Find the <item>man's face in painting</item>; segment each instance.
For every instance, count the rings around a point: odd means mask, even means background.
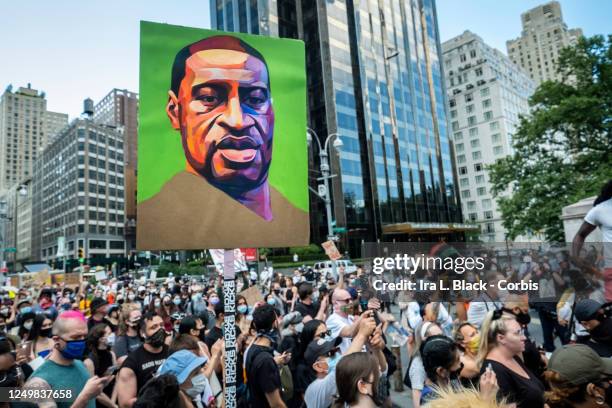
[[[189,170],[206,178],[210,183],[227,192],[238,194],[254,189],[266,181],[272,155],[274,116],[269,87],[269,76],[265,63],[258,58],[243,51],[220,49],[210,49],[194,53],[185,61],[185,72],[177,95],[170,90],[167,111],[173,127],[181,132],[183,146]]]

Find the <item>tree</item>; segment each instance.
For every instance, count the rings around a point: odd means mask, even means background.
[[[509,239],[513,239],[522,234],[537,231],[543,232],[547,240],[560,242],[564,241],[563,226],[560,217],[562,207],[589,196],[597,194],[604,183],[612,177],[612,35],[581,38],[575,46],[563,49],[560,53],[557,70],[562,74],[562,82],[545,81],[540,85],[529,101],[532,110],[528,116],[521,117],[519,126],[513,138],[514,153],[488,167],[493,193],[496,198]]]

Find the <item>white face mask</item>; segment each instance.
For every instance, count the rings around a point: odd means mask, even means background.
[[[207,378],[202,374],[198,374],[191,379],[192,387],[185,391],[191,398],[195,398],[202,394],[205,390],[208,383]]]
[[[29,322],[25,322],[23,325],[24,328],[29,331],[30,330],[31,330],[33,323],[32,321],[27,321]]]

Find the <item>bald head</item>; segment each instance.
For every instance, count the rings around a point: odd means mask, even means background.
[[[351,298],[350,294],[347,290],[338,288],[333,291],[332,298],[332,302],[339,300],[343,300]]]
[[[69,340],[73,338],[79,338],[87,335],[87,325],[85,317],[81,312],[75,311],[66,311],[58,316],[57,320],[53,323],[52,334],[55,336],[61,337]]]

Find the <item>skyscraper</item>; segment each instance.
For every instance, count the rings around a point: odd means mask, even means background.
[[[582,29],[568,29],[563,19],[560,4],[556,1],[552,1],[531,9],[521,15],[522,28],[521,37],[506,42],[509,57],[514,63],[522,67],[537,84],[546,80],[560,80],[561,78],[556,71],[556,63],[561,49],[574,44],[582,34]]]
[[[123,259],[126,251],[124,236],[125,217],[123,132],[121,128],[98,124],[90,119],[77,119],[61,132],[36,161],[32,187],[33,192],[32,217],[32,257],[50,262],[62,259],[76,259],[81,247],[85,257],[91,259],[91,264],[104,263],[107,258]],[[58,237],[65,237],[65,251],[60,255]]]
[[[54,139],[68,124],[69,119],[68,114],[46,111],[45,114],[45,133],[47,136],[47,143],[51,143]]]
[[[33,170],[33,164],[40,152],[48,145],[51,132],[55,132],[68,123],[68,116],[47,111],[47,103],[44,92],[40,92],[28,85],[27,87],[21,87],[13,93],[12,86],[8,86],[0,100],[0,191],[10,188],[15,184],[31,177]]]
[[[213,28],[301,39],[305,41],[306,51],[309,125],[323,142],[328,134],[338,133],[344,145],[339,155],[331,154],[331,171],[341,176],[332,179],[333,212],[337,228],[347,228],[342,237],[345,247],[355,254],[363,241],[424,239],[435,240],[440,233],[456,239],[467,226],[461,224],[461,212],[456,191],[447,125],[446,96],[440,60],[440,49],[435,4],[433,0],[379,0],[345,1],[253,0],[246,2],[231,0],[212,0],[211,7]],[[311,193],[312,241],[319,242],[326,240],[327,231],[321,200]],[[311,186],[316,189],[318,173],[317,150],[311,152]]]
[[[512,135],[519,123],[518,115],[529,113],[528,99],[535,89],[534,83],[525,72],[500,51],[489,46],[477,35],[465,30],[464,33],[443,43],[442,48],[449,104],[450,117],[459,182],[463,213],[467,221],[479,224],[481,232],[481,239],[486,242],[503,242],[505,238],[505,231],[502,225],[501,215],[491,194],[486,166],[512,153]]]
[[[125,218],[126,224],[124,229],[128,253],[136,247],[135,241],[136,237],[136,183],[137,161],[138,115],[139,102],[138,94],[127,90],[114,89],[94,106],[94,122],[123,128],[125,159],[124,173],[125,203]]]

